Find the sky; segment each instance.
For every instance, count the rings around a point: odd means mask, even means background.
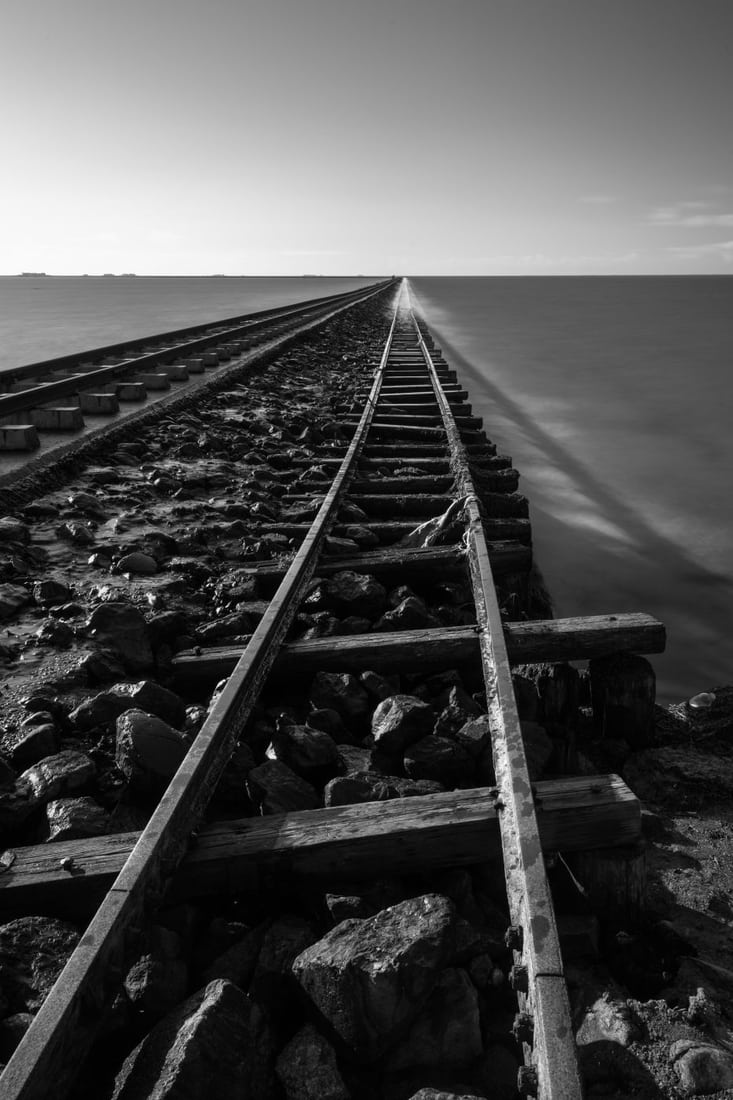
[[[355,274],[498,275],[733,273],[732,1],[725,0],[117,0],[0,0],[0,272],[191,274]]]

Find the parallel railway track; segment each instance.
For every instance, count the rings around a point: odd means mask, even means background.
[[[330,875],[346,868],[354,879],[383,871],[479,864],[501,849],[508,910],[507,944],[514,955],[510,979],[519,1001],[515,1037],[524,1050],[518,1090],[548,1100],[570,1100],[583,1095],[560,946],[543,852],[634,843],[640,836],[640,806],[616,776],[532,782],[512,682],[512,665],[536,661],[582,660],[622,651],[657,652],[665,645],[662,625],[645,615],[598,616],[587,620],[506,621],[494,579],[513,578],[522,601],[531,562],[527,509],[509,460],[496,454],[466,402],[467,395],[434,347],[426,326],[411,310],[407,286],[402,287],[369,392],[358,392],[337,410],[341,433],[348,439],[339,455],[333,446],[283,472],[279,502],[286,515],[269,526],[297,546],[290,562],[261,563],[247,567],[269,603],[247,643],[179,652],[172,663],[178,689],[227,677],[199,733],[143,831],[17,850],[14,867],[0,881],[0,904],[7,912],[29,910],[42,897],[46,906],[66,906],[81,893],[106,895],[64,970],[0,1078],[0,1093],[8,1100],[41,1100],[53,1080],[57,1097],[67,1094],[104,1009],[116,993],[139,931],[161,900],[209,891],[225,893],[248,889],[253,874]],[[481,662],[496,785],[438,793],[394,802],[335,807],[203,825],[207,805],[266,685],[325,671],[433,672]],[[469,585],[475,612],[472,622],[293,640],[293,624],[316,583],[345,570],[395,586],[424,577]],[[371,549],[350,542],[355,526],[370,537]]]

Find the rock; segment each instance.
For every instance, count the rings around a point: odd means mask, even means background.
[[[158,565],[155,559],[150,555],[139,551],[135,551],[123,556],[117,563],[117,570],[122,573],[127,573],[145,575],[150,575],[158,572]]]
[[[317,786],[322,785],[339,772],[341,761],[336,743],[328,734],[316,729],[290,723],[279,718],[273,739],[266,752],[268,759],[282,762],[303,778],[312,782]]]
[[[349,538],[341,538],[333,536],[327,536],[324,541],[324,554],[331,556],[351,556],[359,552],[359,546],[357,542]]]
[[[372,914],[366,901],[358,895],[339,895],[327,893],[324,898],[325,903],[334,925],[351,918],[364,919]]]
[[[368,692],[370,696],[380,702],[392,695],[399,694],[400,690],[400,680],[399,675],[385,676],[373,671],[368,670],[358,675],[359,679]]]
[[[439,625],[434,616],[430,614],[424,602],[416,596],[410,596],[397,605],[394,609],[384,613],[374,625],[374,631],[381,632],[425,629]]]
[[[37,1012],[77,944],[80,935],[73,925],[53,918],[38,916],[29,916],[16,919],[0,926],[0,971],[2,975],[2,991],[12,1013]]]
[[[394,776],[385,776],[372,772],[361,772],[338,777],[330,781],[324,789],[324,806],[346,805],[389,800],[397,798],[422,796],[428,794],[437,793],[445,789],[441,783],[427,780],[416,780]]]
[[[372,773],[364,772],[335,778],[328,783],[324,790],[324,805],[328,807],[388,800],[399,797],[397,790],[389,779]]]
[[[260,925],[253,929],[249,929],[244,926],[241,936],[218,955],[205,969],[202,979],[207,983],[216,979],[225,979],[244,989],[248,987],[252,979],[262,945],[266,929],[264,925]]]
[[[0,791],[0,828],[13,830],[23,825],[33,812],[37,809],[39,804],[28,781],[19,779],[11,786],[7,786]]]
[[[33,1021],[33,1014],[25,1012],[20,1012],[8,1016],[0,1022],[0,1062],[7,1063]]]
[[[691,1039],[682,1039],[672,1043],[669,1053],[669,1058],[687,1095],[705,1095],[733,1088],[733,1054],[716,1046]]]
[[[350,735],[337,711],[326,708],[311,711],[305,723],[312,729],[320,730],[328,735],[338,744],[348,743],[351,739]]]
[[[440,895],[424,895],[393,906],[366,920],[347,920],[338,925],[319,941],[300,954],[293,963],[293,973],[316,1007],[360,1060],[371,1061],[379,1058],[407,1032],[428,998],[453,950],[455,916],[452,904]]]
[[[27,782],[37,804],[45,803],[81,789],[93,780],[96,773],[95,765],[89,757],[76,750],[65,750],[59,753],[45,757],[21,774],[19,782]]]
[[[152,1017],[159,1018],[172,1011],[185,998],[188,987],[188,966],[182,955],[181,938],[166,928],[155,926],[150,935],[152,942],[151,951],[138,958],[128,972],[123,983],[126,994],[132,1004]]]
[[[486,750],[491,748],[491,736],[490,721],[488,715],[480,715],[479,717],[471,719],[458,729],[455,735],[455,740],[474,760],[478,760]]]
[[[576,1041],[579,1046],[601,1041],[613,1042],[627,1048],[633,1041],[643,1038],[643,1026],[625,1000],[617,999],[605,993],[587,1008],[576,1034]]]
[[[431,1087],[422,1088],[410,1097],[409,1100],[485,1100],[485,1097],[472,1093],[448,1091],[441,1089],[436,1089]]]
[[[247,778],[247,790],[252,801],[263,815],[283,813],[301,810],[315,809],[321,804],[315,788],[295,774],[290,768],[278,761],[267,761],[250,772]]]
[[[10,619],[18,610],[30,602],[31,596],[27,589],[21,586],[8,583],[0,584],[0,620]]]
[[[99,605],[93,610],[86,626],[90,634],[99,645],[108,647],[118,654],[128,668],[133,671],[142,671],[153,666],[153,658],[147,626],[141,613],[130,604],[109,602]]]
[[[23,726],[18,730],[3,734],[0,740],[0,751],[7,756],[14,766],[19,769],[25,769],[43,758],[54,754],[58,746],[57,742],[58,738],[56,727],[52,722],[28,727]]]
[[[368,694],[357,678],[349,673],[335,673],[319,672],[314,678],[310,693],[310,700],[315,709],[333,709],[339,714],[347,727],[363,728],[368,720],[372,710]]]
[[[482,713],[481,709],[469,695],[460,687],[454,686],[450,691],[447,705],[439,715],[433,732],[439,737],[453,737],[459,729],[472,719],[480,717]]]
[[[373,576],[347,571],[342,571],[334,575],[326,584],[327,599],[338,616],[357,616],[373,621],[383,612],[386,606],[387,596],[386,590]]]
[[[372,717],[372,732],[375,746],[381,752],[388,754],[402,753],[407,746],[429,734],[432,730],[435,719],[435,713],[432,707],[413,696],[399,694],[390,696],[378,705]]]
[[[65,522],[55,529],[58,537],[69,541],[78,546],[88,546],[94,543],[94,534],[88,527],[81,523],[74,521],[70,522]]]
[[[431,735],[416,742],[406,749],[404,757],[404,766],[409,777],[416,780],[425,779],[440,782],[447,787],[457,787],[468,788],[476,784],[476,769],[474,761],[466,750],[456,742],[450,739]]]
[[[376,533],[361,525],[348,525],[345,530],[345,535],[347,539],[354,542],[362,549],[370,549],[379,546],[379,538]]]
[[[265,933],[248,993],[259,1003],[263,1005],[272,1013],[281,1016],[297,991],[292,972],[293,961],[316,940],[316,934],[310,923],[298,916],[287,914],[275,919]]]
[[[34,582],[33,587],[33,596],[37,604],[46,605],[60,605],[66,603],[71,600],[72,596],[71,589],[65,584],[51,578],[46,579]]]
[[[116,720],[116,743],[115,762],[133,788],[143,793],[149,793],[167,783],[174,775],[187,753],[190,743],[184,735],[158,718],[138,709],[129,709]]]
[[[108,828],[108,816],[105,810],[90,797],[85,796],[78,798],[64,798],[52,800],[45,808],[47,825],[47,840],[51,842],[65,840],[106,835]]]
[[[275,1068],[288,1100],[350,1100],[351,1094],[345,1085],[337,1066],[335,1051],[312,1025],[308,1024],[298,1032],[282,1050],[277,1060]]]
[[[17,542],[28,543],[30,540],[30,529],[27,524],[13,517],[8,516],[0,517],[0,543]]]
[[[68,716],[75,729],[85,732],[97,726],[112,723],[127,709],[139,709],[154,715],[175,728],[183,724],[186,718],[186,710],[185,705],[178,695],[152,681],[142,681],[134,684],[120,684],[85,701]]]
[[[275,1084],[272,1040],[261,1009],[233,984],[225,981],[215,981],[196,993],[157,1024],[127,1058],[116,1078],[112,1100],[192,1100],[199,1097],[244,1100],[273,1100]]]
[[[543,727],[533,722],[524,721],[520,723],[530,777],[533,781],[540,778],[552,754],[553,747],[551,741]]]
[[[464,970],[450,968],[441,972],[423,1009],[413,1023],[406,1037],[389,1056],[385,1066],[389,1073],[417,1066],[441,1066],[469,1062],[482,1054],[482,1043],[477,992]]]
[[[344,775],[351,775],[363,772],[368,772],[371,760],[371,754],[370,750],[359,746],[345,745],[343,744],[339,746],[339,755],[342,765],[340,772]]]

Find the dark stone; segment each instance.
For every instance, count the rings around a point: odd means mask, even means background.
[[[261,1009],[236,986],[227,981],[214,981],[191,997],[161,1021],[129,1055],[116,1078],[112,1100],[187,1100],[207,1096],[230,1100],[272,1100],[275,1094],[274,1051],[271,1037]]]
[[[367,693],[355,676],[348,673],[337,673],[319,672],[314,678],[310,693],[311,704],[317,709],[333,709],[338,713],[348,728],[363,728],[371,715],[371,704]]]
[[[392,610],[384,613],[374,625],[374,630],[380,632],[426,629],[439,625],[437,620],[428,610],[424,602],[417,597],[411,596],[405,599]]]
[[[0,926],[0,971],[2,975],[2,992],[12,1012],[37,1012],[79,941],[79,933],[71,924],[52,918],[40,916],[29,916],[16,919]]]
[[[46,805],[47,838],[49,842],[105,835],[108,830],[108,816],[105,810],[90,797],[84,796],[77,798],[64,798],[53,800]]]
[[[116,747],[115,762],[133,788],[141,793],[148,794],[165,786],[174,775],[187,753],[190,743],[184,735],[158,718],[138,709],[129,709],[116,720]]]
[[[288,1100],[350,1100],[351,1094],[344,1083],[337,1065],[335,1051],[311,1024],[306,1024],[284,1047],[276,1061],[276,1073],[284,1089]]]
[[[326,583],[327,599],[337,614],[341,616],[358,616],[373,622],[385,609],[387,596],[385,588],[372,576],[343,570],[335,575]]]
[[[326,782],[339,772],[341,763],[336,743],[327,733],[304,726],[291,723],[283,716],[277,721],[276,731],[266,753],[268,759],[280,761],[302,777],[318,786]]]
[[[320,804],[318,794],[314,787],[301,778],[285,765],[277,761],[267,761],[250,772],[247,778],[247,790],[252,801],[263,815],[283,813],[301,810],[316,809]]]
[[[469,695],[460,686],[454,686],[450,691],[447,704],[438,717],[433,732],[439,737],[453,737],[459,729],[471,719],[479,717],[482,713],[481,709]]]
[[[110,602],[99,605],[94,609],[88,621],[87,628],[90,635],[100,646],[112,649],[122,660],[127,668],[136,671],[148,669],[153,666],[153,657],[146,623],[141,613],[131,604]]]
[[[425,1004],[453,950],[455,917],[452,905],[447,899],[434,894],[410,899],[387,909],[366,920],[347,920],[338,925],[319,941],[301,953],[293,962],[293,973],[313,1003],[359,1060],[369,1062],[380,1058],[404,1036]]]
[[[435,713],[432,707],[413,696],[400,694],[390,696],[378,705],[372,717],[372,732],[375,746],[380,752],[389,754],[402,752],[409,745],[430,733],[435,722]]]
[[[406,749],[404,756],[404,766],[409,777],[416,780],[420,779],[440,782],[448,787],[452,786],[466,788],[476,784],[476,770],[474,761],[466,750],[454,740],[430,735],[416,742]]]
[[[27,783],[37,804],[41,804],[82,789],[92,781],[96,774],[95,765],[89,757],[76,750],[64,750],[64,751],[45,757],[22,773],[18,783]]]

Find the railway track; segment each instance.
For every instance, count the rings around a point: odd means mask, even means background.
[[[512,1042],[522,1059],[516,1084],[519,1094],[566,1100],[583,1095],[560,941],[544,853],[627,850],[640,840],[640,805],[616,775],[535,780],[512,681],[519,665],[611,658],[615,653],[652,653],[664,648],[663,626],[646,615],[605,615],[579,620],[531,620],[531,551],[527,507],[509,460],[496,454],[454,373],[446,364],[401,286],[387,337],[368,387],[357,379],[351,393],[333,406],[334,437],[313,441],[308,454],[294,453],[275,479],[277,512],[261,522],[261,531],[292,554],[246,564],[238,582],[260,598],[259,620],[247,638],[180,649],[169,662],[167,683],[183,696],[200,697],[222,679],[196,737],[143,829],[14,849],[12,866],[0,879],[0,912],[80,912],[100,895],[104,899],[0,1078],[0,1093],[9,1100],[35,1100],[48,1094],[67,1095],[140,943],[141,931],[160,905],[209,896],[237,897],[277,881],[326,883],[489,864],[501,854],[506,912],[506,971],[517,1001]],[[263,701],[286,700],[262,762],[253,746],[248,790],[261,815],[228,821],[206,814],[242,745],[256,745]],[[305,743],[292,697],[316,681],[323,697],[313,729],[340,746],[340,762],[326,786]],[[310,777],[320,805],[284,810],[267,778],[282,768]],[[368,714],[351,712],[356,674],[367,672],[375,693]],[[302,984],[347,1048],[341,1020],[303,978]],[[430,680],[445,707],[437,721],[419,686]],[[460,684],[482,686],[473,701]],[[432,603],[416,593],[442,592]],[[343,767],[350,750],[360,765]]]

